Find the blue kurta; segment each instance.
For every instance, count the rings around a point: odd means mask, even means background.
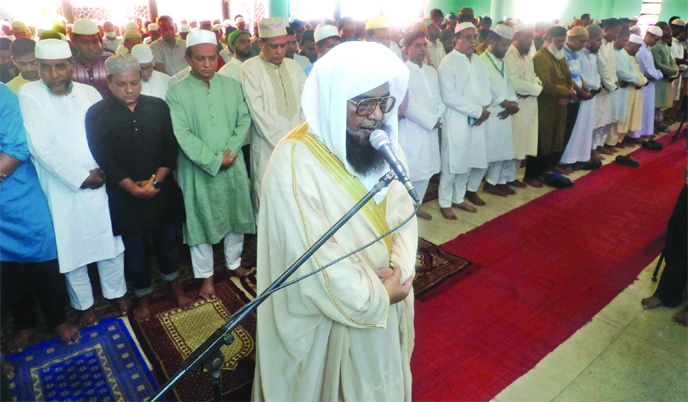
[[[43,262],[58,258],[52,221],[45,196],[41,188],[36,171],[31,161],[24,127],[17,96],[5,84],[0,84],[0,153],[6,154],[23,162],[0,185],[0,262]]]

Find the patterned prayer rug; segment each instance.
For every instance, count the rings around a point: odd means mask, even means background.
[[[413,284],[415,296],[418,300],[423,301],[434,297],[443,292],[444,288],[453,284],[464,276],[469,274],[478,267],[467,260],[442,251],[438,246],[423,239],[419,238],[416,266],[416,274]],[[463,274],[457,276],[458,272]]]
[[[182,361],[187,357],[237,310],[252,299],[253,289],[244,289],[249,284],[255,285],[255,278],[238,278],[220,271],[215,271],[215,287],[217,298],[210,300],[198,299],[200,281],[195,281],[186,290],[186,294],[193,299],[197,299],[190,310],[182,311],[165,291],[157,292],[152,295],[150,303],[151,319],[144,323],[137,323],[132,320],[132,324],[142,348],[152,363],[162,382],[170,378],[179,368]],[[224,393],[230,393],[252,382],[255,364],[254,353],[255,345],[254,341],[256,324],[255,316],[249,316],[233,333],[235,340],[232,345],[221,347],[225,358],[222,375],[222,387]],[[174,390],[176,398],[180,400],[206,401],[212,399],[212,387],[207,372],[188,375]]]
[[[9,386],[18,401],[52,400],[97,401],[147,401],[159,387],[138,350],[126,326],[120,318],[102,319],[97,326],[82,330],[79,343],[72,346],[63,345],[57,338],[27,348],[23,352],[7,356],[14,366],[14,373],[10,380]]]

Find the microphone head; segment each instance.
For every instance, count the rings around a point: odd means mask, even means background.
[[[371,145],[374,149],[379,150],[381,146],[390,144],[389,138],[386,132],[380,129],[379,129],[372,132],[369,139]]]

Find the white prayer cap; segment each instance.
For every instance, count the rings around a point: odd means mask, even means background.
[[[87,19],[80,19],[75,21],[72,29],[73,34],[86,35],[94,35],[99,33],[99,29],[95,22]]]
[[[159,25],[156,23],[149,23],[147,27],[149,31],[157,31],[159,29]]]
[[[137,22],[129,21],[131,22],[127,22],[124,26],[124,29],[125,31],[130,30],[139,30],[138,25],[135,23]]]
[[[187,33],[191,32],[191,28],[189,24],[181,24],[180,28],[180,32],[183,33]]]
[[[388,21],[386,17],[382,15],[378,15],[371,17],[367,22],[365,28],[365,30],[372,29],[379,29],[390,28],[389,22]]]
[[[131,29],[124,32],[123,37],[124,40],[136,38],[142,38],[142,36],[138,29]]]
[[[339,31],[335,26],[331,25],[323,25],[315,30],[314,37],[315,43],[321,42],[320,41],[331,37],[335,37],[339,38]]]
[[[588,29],[582,26],[577,26],[570,29],[567,33],[567,37],[575,37],[582,36],[589,37],[589,34]]]
[[[602,21],[600,19],[596,19],[592,21],[592,24],[597,25],[601,25]]]
[[[139,71],[140,68],[138,59],[132,55],[128,54],[121,54],[119,55],[112,56],[105,60],[106,71],[108,75],[115,74],[123,72],[132,71]]]
[[[24,22],[20,21],[13,21],[11,25],[11,28],[14,29],[23,29],[23,30],[27,29],[26,25]]]
[[[216,24],[212,26],[212,31],[222,31],[223,27],[221,24]]]
[[[266,39],[276,37],[285,36],[287,35],[286,26],[284,19],[280,18],[264,18],[258,22],[258,26],[259,38]]]
[[[222,25],[225,27],[229,27],[231,25],[231,21],[228,19],[226,19],[224,20]]]
[[[240,18],[237,18],[235,22],[238,24],[239,23],[245,22],[245,19],[242,17],[238,17]]]
[[[403,100],[407,90],[410,71],[398,57],[386,46],[373,42],[347,42],[332,49],[315,64],[305,83],[301,100],[302,109],[308,123],[309,132],[325,144],[327,148],[339,158],[349,173],[359,178],[366,189],[371,189],[378,181],[380,177],[389,171],[389,167],[385,165],[365,175],[355,172],[347,161],[346,140],[347,116],[346,111],[348,100],[372,90],[388,82],[390,95],[397,99],[393,109],[384,115],[384,121],[387,126],[392,149],[398,149],[398,107]],[[386,194],[384,190],[374,198],[379,204]]]
[[[656,26],[652,26],[647,29],[647,33],[649,33],[656,36],[661,37],[663,36],[663,32],[662,29]]]
[[[641,27],[639,25],[635,25],[635,26],[629,28],[629,31],[632,33],[637,35],[641,35],[642,33]]]
[[[455,33],[459,33],[461,31],[465,29],[472,28],[477,29],[475,25],[471,22],[463,22],[459,24],[458,24],[455,29]]]
[[[535,28],[534,24],[528,23],[520,23],[515,27],[514,32],[515,33],[526,30],[534,30]]]
[[[72,57],[72,53],[70,49],[69,45],[66,41],[55,39],[45,39],[37,42],[35,48],[35,56],[37,59],[48,60],[55,60],[68,59]]]
[[[514,33],[514,29],[504,24],[497,24],[495,28],[494,27],[493,32],[501,37],[505,38],[509,40],[513,40]]]
[[[129,49],[126,47],[122,45],[120,45],[116,50],[115,54],[118,55],[124,55],[129,54]]]
[[[211,31],[206,30],[200,29],[189,33],[186,39],[187,45],[189,47],[194,46],[200,44],[213,44],[217,45],[217,38],[215,34]]]
[[[642,44],[643,42],[643,38],[640,36],[635,34],[631,34],[629,40],[629,42],[637,44]]]
[[[137,58],[140,64],[144,64],[151,63],[154,59],[151,51],[149,45],[145,44],[138,44],[133,46],[131,52],[132,55]]]
[[[489,18],[489,14],[483,14],[481,18]]]
[[[639,21],[639,17],[635,16],[631,18],[631,22],[632,21],[638,22]]]
[[[681,26],[684,27],[686,26],[686,22],[684,20],[680,19],[676,19],[671,22],[671,25]]]

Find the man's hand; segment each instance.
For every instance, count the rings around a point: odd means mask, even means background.
[[[238,153],[233,156],[229,156],[233,150],[229,149],[223,153],[223,155],[220,170],[224,170],[228,169],[233,166],[234,163],[238,155]]]
[[[618,87],[621,88],[625,88],[629,86],[629,83],[627,82],[619,82]]]
[[[569,99],[567,98],[560,98],[557,100],[557,104],[562,107],[567,107],[568,103],[569,103]]]
[[[518,95],[516,96],[520,99],[525,99],[531,96],[529,95],[516,94]]]
[[[102,171],[99,169],[94,169],[89,171],[89,175],[86,179],[81,186],[82,189],[98,189],[104,185],[104,177]]]
[[[436,123],[434,127],[433,128],[433,129],[437,129],[442,127],[442,119],[440,118],[438,118]]]
[[[150,179],[142,186],[136,186],[133,195],[139,198],[144,199],[150,199],[154,197],[160,190],[155,188],[154,185],[155,175],[152,175]]]
[[[382,268],[377,270],[378,275],[387,291],[390,299],[390,304],[395,304],[405,299],[411,291],[413,278],[409,278],[404,284],[400,284],[401,278],[401,268],[396,265],[392,268]],[[390,270],[392,270],[392,275],[388,274]]]
[[[577,95],[576,91],[572,88],[571,88],[568,93],[568,97],[571,99],[576,99]]]
[[[478,126],[488,119],[490,115],[490,111],[489,113],[488,108],[490,106],[483,106],[483,109],[480,117],[474,122],[473,126]]]

